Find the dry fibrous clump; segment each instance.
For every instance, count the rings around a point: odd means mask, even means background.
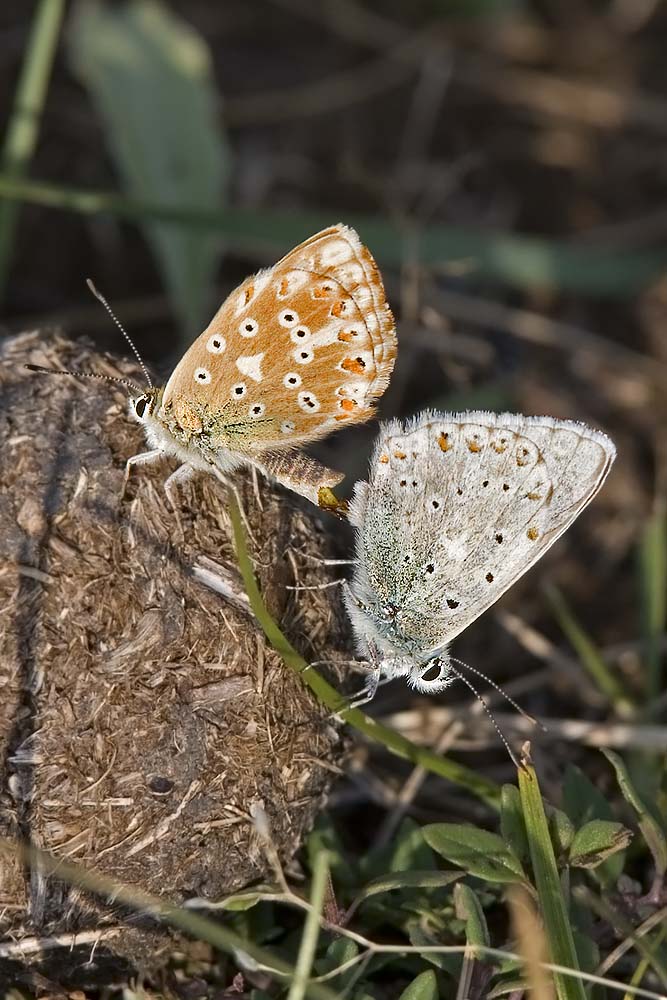
[[[279,855],[290,858],[311,826],[337,770],[343,748],[335,723],[267,644],[247,605],[233,549],[224,485],[202,474],[184,487],[176,516],[161,489],[169,464],[135,469],[122,497],[125,459],[144,449],[141,429],[128,418],[125,390],[111,383],[33,375],[21,367],[27,362],[138,378],[134,364],[114,362],[55,334],[27,333],[6,342],[1,373],[0,437],[2,449],[0,516],[2,631],[0,651],[0,836],[26,842],[176,902],[195,896],[217,899],[262,875],[268,866],[251,817],[256,807],[265,810]],[[157,960],[164,940],[102,901],[14,861],[0,860],[0,983],[15,982],[25,969],[57,970],[57,981],[89,980],[120,958]],[[237,480],[247,518],[256,575],[269,608],[306,659],[334,660],[345,633],[344,616],[330,590],[290,591],[287,585],[320,583],[325,572],[312,557],[326,555],[326,533],[314,511],[262,481],[257,491],[243,474]],[[227,597],[211,590],[192,571],[203,564],[225,583]],[[64,947],[45,951],[39,942],[59,936]]]

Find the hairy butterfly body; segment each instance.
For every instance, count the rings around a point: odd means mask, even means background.
[[[457,674],[447,656],[447,645],[494,602],[545,553],[599,491],[615,457],[615,446],[605,434],[569,420],[483,412],[449,414],[427,411],[405,423],[394,421],[382,426],[371,460],[369,482],[357,484],[349,518],[356,529],[356,565],[345,599],[360,650],[376,668],[368,690],[374,689],[380,676],[405,676],[410,685],[422,691],[441,691]]]
[[[317,503],[320,489],[334,486],[343,476],[297,451],[298,447],[318,439],[343,426],[370,419],[374,402],[387,387],[397,350],[394,322],[375,261],[352,229],[338,224],[311,237],[272,267],[247,279],[228,297],[210,323],[181,359],[164,388],[152,388],[131,400],[131,413],[143,424],[151,451],[131,458],[129,465],[152,461],[166,454],[176,456],[183,464],[166,485],[197,467],[223,476],[241,465],[250,465]]]

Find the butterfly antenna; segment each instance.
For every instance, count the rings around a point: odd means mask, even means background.
[[[497,722],[492,712],[484,698],[467,678],[456,670],[450,664],[450,669],[454,676],[465,684],[471,691],[482,705],[496,732],[505,747],[510,758],[517,769],[519,769],[523,766],[517,761],[508,741]]]
[[[458,664],[459,666],[481,678],[493,688],[522,716],[534,725],[539,726],[544,732],[548,731],[546,726],[542,722],[525,711],[507,692],[484,673],[461,660],[455,657],[449,657],[450,661]]]
[[[94,284],[92,280],[88,278],[86,282],[93,295],[100,301],[128,343],[134,354],[144,374],[150,389],[154,388],[149,372],[138,350],[133,341],[119,320],[110,306],[107,300],[99,291]]]
[[[56,375],[64,375],[82,378],[95,378],[127,386],[136,392],[141,394],[145,391],[140,387],[130,380],[100,373],[74,370],[58,370],[32,364],[25,364],[24,367],[28,370],[38,373]]]

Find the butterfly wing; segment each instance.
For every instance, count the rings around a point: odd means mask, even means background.
[[[395,422],[384,426],[374,450],[368,488],[360,492],[351,516],[358,529],[358,591],[361,599],[398,609],[394,624],[402,649],[427,657],[443,647],[489,607],[544,554],[598,492],[615,458],[615,446],[604,434],[577,423],[549,418],[475,412],[450,415],[426,412],[406,425]]]
[[[296,446],[319,438],[344,425],[367,420],[372,415],[373,402],[387,386],[395,358],[396,342],[394,323],[376,264],[353,230],[340,224],[318,233],[290,252],[278,264],[246,280],[229,296],[206,329],[181,359],[165,388],[162,407],[164,419],[206,435],[212,447],[219,446],[249,456]]]

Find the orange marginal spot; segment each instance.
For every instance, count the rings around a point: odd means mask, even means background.
[[[526,494],[526,498],[534,501],[542,499],[541,495],[538,493],[533,491]]]
[[[449,439],[449,434],[446,432],[441,432],[438,437],[438,442],[439,446],[443,452],[447,452],[453,447]]]
[[[384,464],[388,464],[389,462],[389,456],[386,454],[382,454],[379,459],[380,463]]]
[[[339,300],[332,306],[331,310],[331,314],[339,319],[341,317],[346,308],[344,300]]]
[[[538,528],[533,527],[529,527],[527,531],[527,537],[532,541],[536,540],[539,536]]]
[[[360,358],[345,358],[340,366],[343,370],[360,375],[364,374],[365,368],[366,366],[364,361]]]
[[[399,451],[395,451],[394,453],[394,457],[400,460],[405,459],[406,457],[406,453]]]
[[[312,297],[316,299],[320,299],[327,298],[330,293],[330,289],[324,286],[315,287],[312,291]]]
[[[353,337],[353,332],[342,330],[338,333],[337,338],[339,340],[348,343],[352,341]]]
[[[251,284],[245,288],[245,304],[246,306],[254,295],[254,286],[255,285]]]
[[[467,442],[468,450],[472,453],[479,453],[482,449],[478,442],[472,439]]]
[[[507,446],[506,444],[496,442],[492,440],[491,445],[495,452],[501,455],[506,450]]]
[[[289,283],[287,278],[282,278],[278,291],[279,296],[283,297],[287,294],[289,287]]]
[[[357,404],[356,400],[350,399],[342,399],[340,403],[340,408],[348,412],[352,411],[356,408]]]

